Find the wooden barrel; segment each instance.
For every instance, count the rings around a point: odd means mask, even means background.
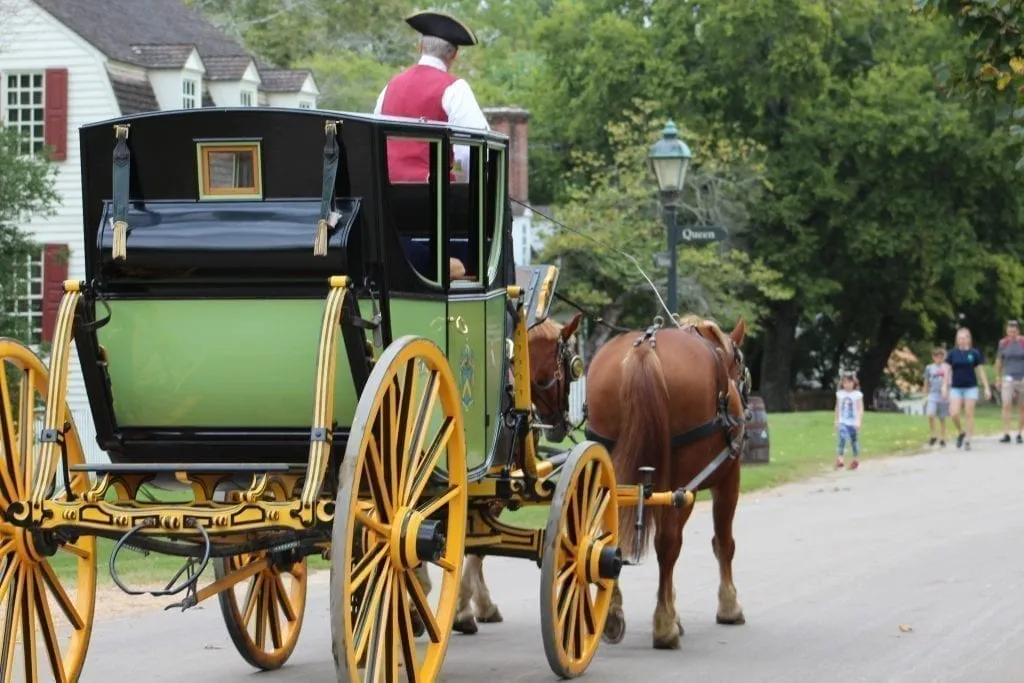
[[[740,460],[745,463],[768,463],[770,446],[767,414],[764,402],[761,397],[751,396],[748,402],[750,417],[746,423],[747,443]]]

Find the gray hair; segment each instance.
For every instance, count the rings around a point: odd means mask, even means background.
[[[454,58],[457,49],[454,45],[443,39],[433,36],[423,36],[421,39],[422,52],[427,55],[435,57],[444,61],[448,61]]]

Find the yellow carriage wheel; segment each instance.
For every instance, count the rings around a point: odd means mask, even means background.
[[[296,562],[288,562],[286,558],[279,561],[271,553],[271,563],[247,581],[243,581],[222,592],[218,596],[223,617],[233,644],[246,662],[259,669],[270,670],[281,668],[294,652],[302,626],[306,601],[308,569],[305,557]],[[221,578],[252,563],[267,557],[267,550],[222,559],[214,565],[216,578]]]
[[[468,509],[465,435],[459,394],[447,358],[433,342],[419,337],[404,337],[391,344],[379,358],[359,401],[341,469],[332,540],[331,619],[339,681],[434,681],[440,671],[451,634],[461,576]],[[430,571],[440,575],[425,589],[419,580]],[[414,635],[421,620],[425,633],[420,639]]]
[[[563,678],[574,678],[584,672],[597,651],[610,607],[613,587],[622,565],[618,528],[618,506],[614,469],[605,447],[593,442],[584,442],[574,448],[563,466],[552,502],[545,533],[542,566],[540,600],[543,644],[549,664],[554,673]]]
[[[0,513],[0,621],[0,679],[5,683],[15,680],[64,682],[78,680],[84,663],[93,625],[96,584],[96,540],[94,536],[66,537],[49,534],[35,534],[4,521],[11,502],[29,499],[39,447],[36,436],[41,427],[40,416],[47,397],[48,371],[39,357],[16,340],[0,339]],[[83,450],[70,413],[66,415],[70,428],[64,436],[69,466],[84,463]],[[89,487],[87,474],[72,473],[70,491],[82,496]],[[53,495],[61,499],[68,493],[60,466]]]

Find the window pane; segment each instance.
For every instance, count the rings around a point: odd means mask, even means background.
[[[37,88],[43,88],[43,77],[40,73],[33,76],[33,86]]]
[[[20,87],[25,88],[30,87],[30,76],[26,74],[22,74],[20,80]]]

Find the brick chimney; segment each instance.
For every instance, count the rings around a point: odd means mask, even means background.
[[[529,203],[528,186],[529,178],[528,155],[528,125],[530,114],[528,110],[517,107],[498,107],[482,109],[493,131],[505,133],[510,138],[509,185],[510,198]],[[513,215],[520,215],[523,211],[523,207],[513,204]]]

